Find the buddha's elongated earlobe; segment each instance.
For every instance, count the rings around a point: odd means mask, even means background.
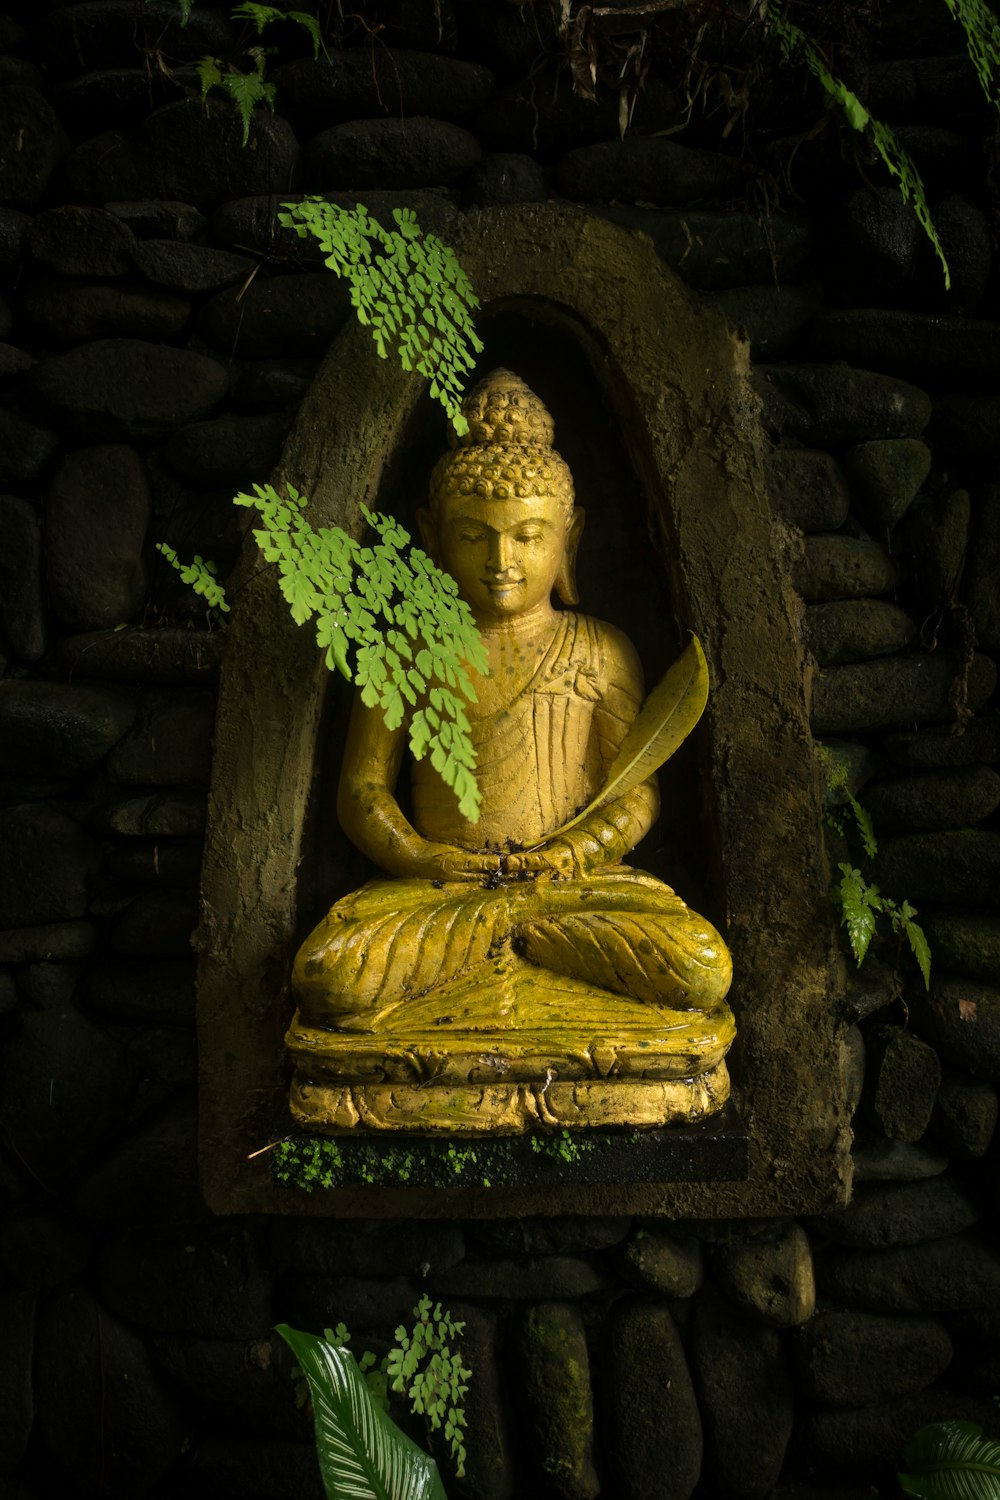
[[[419,508],[416,513],[416,519],[424,550],[430,557],[432,561],[437,562],[437,532],[431,511],[427,508]]]
[[[574,509],[567,533],[565,549],[555,581],[555,590],[561,602],[569,607],[579,603],[579,596],[576,578],[576,560],[581,537],[585,522],[585,511],[579,507]]]

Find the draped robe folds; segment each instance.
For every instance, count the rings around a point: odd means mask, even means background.
[[[413,879],[375,879],[334,906],[300,948],[292,981],[300,1009],[290,1034],[301,1054],[322,1046],[319,1032],[349,1034],[356,1077],[391,1078],[391,1038],[403,1078],[420,1075],[422,1048],[434,1059],[434,1077],[475,1078],[480,1055],[503,1050],[505,1076],[688,1078],[720,1064],[735,1030],[725,998],[732,974],[728,951],[715,930],[663,883],[649,875],[614,862],[576,879],[551,873],[486,885]],[[597,792],[624,731],[639,706],[612,690],[609,665],[619,633],[598,621],[566,612],[531,679],[502,711],[470,720],[482,798],[482,818],[473,831],[480,847],[531,847]],[[470,826],[436,798],[430,832],[426,773],[418,766],[413,788],[414,824],[423,835],[446,843],[468,843]]]

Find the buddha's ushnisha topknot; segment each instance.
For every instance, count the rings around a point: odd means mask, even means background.
[[[495,370],[466,394],[460,407],[469,425],[465,435],[450,434],[452,449],[438,461],[431,476],[430,503],[433,511],[448,497],[512,499],[554,498],[569,512],[573,506],[573,483],[568,467],[553,446],[554,422],[543,402],[518,376],[506,369]]]

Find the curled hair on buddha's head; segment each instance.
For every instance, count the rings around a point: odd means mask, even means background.
[[[432,514],[437,512],[445,499],[455,497],[510,499],[554,498],[569,517],[574,507],[573,481],[567,464],[553,447],[554,421],[543,403],[518,376],[505,369],[496,369],[467,393],[460,407],[470,427],[464,435],[449,434],[453,449],[442,456],[432,471],[429,500]]]

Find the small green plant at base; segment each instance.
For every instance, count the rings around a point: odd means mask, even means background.
[[[463,1404],[471,1371],[463,1366],[461,1356],[450,1347],[464,1331],[464,1324],[454,1322],[442,1306],[424,1295],[413,1309],[414,1324],[409,1332],[401,1325],[395,1330],[396,1344],[387,1357],[386,1372],[392,1391],[406,1394],[414,1413],[423,1416],[432,1432],[442,1430],[460,1478],[464,1475],[466,1452],[463,1440],[466,1418]]]
[[[592,1142],[585,1139],[579,1139],[566,1129],[562,1129],[557,1135],[532,1135],[531,1140],[531,1148],[534,1153],[546,1155],[553,1159],[569,1163],[578,1161],[583,1153],[592,1149]]]
[[[476,1166],[478,1159],[477,1154],[474,1149],[460,1147],[450,1142],[447,1147],[444,1159],[449,1169],[457,1176],[461,1176],[469,1166]],[[483,1184],[489,1186],[488,1182]]]
[[[331,1189],[338,1180],[343,1168],[343,1158],[335,1140],[312,1138],[305,1141],[287,1140],[279,1142],[274,1149],[272,1169],[276,1181],[289,1186],[297,1186],[310,1193],[317,1187]]]
[[[349,283],[352,305],[361,324],[370,327],[379,357],[385,358],[394,347],[405,370],[413,370],[429,378],[431,396],[441,403],[460,436],[469,429],[459,407],[467,376],[474,367],[474,355],[484,348],[472,325],[472,313],[479,305],[468,278],[453,251],[432,234],[423,234],[411,209],[394,209],[395,230],[385,230],[361,203],[348,211],[317,196],[284,205],[278,221],[304,238],[312,236],[324,253],[326,266]]]

